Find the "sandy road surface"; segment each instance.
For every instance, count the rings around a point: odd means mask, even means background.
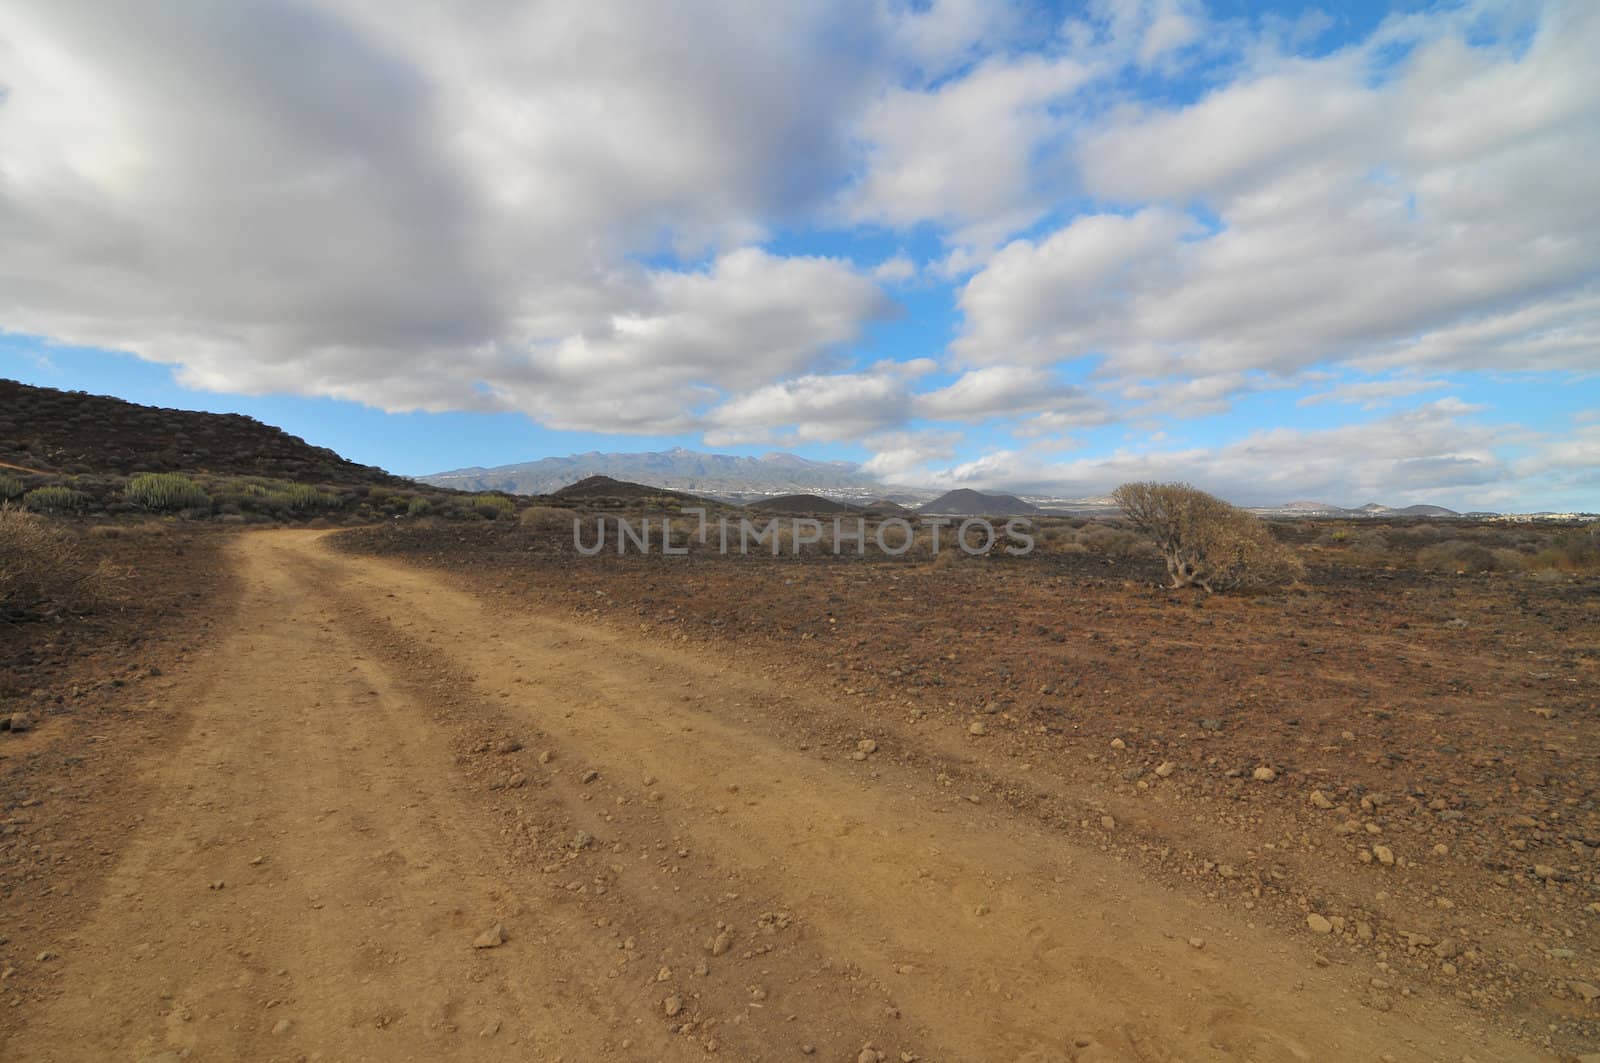
[[[510,611],[414,568],[332,553],[310,532],[241,535],[234,553],[244,594],[231,629],[172,678],[169,700],[190,719],[167,754],[145,766],[151,797],[93,913],[64,944],[57,993],[6,1041],[1,1055],[16,1060],[443,1059],[825,1059],[1020,1060],[1505,1060],[1542,1058],[1443,1000],[1380,1013],[1358,1003],[1367,972],[1316,964],[1310,945],[1249,924],[1240,912],[1189,899],[999,808],[964,800],[934,774],[877,752],[861,760],[805,740],[807,719],[834,719],[848,708],[719,661],[707,650],[647,644],[622,629]],[[507,937],[498,948],[473,948],[474,937],[498,921]]]

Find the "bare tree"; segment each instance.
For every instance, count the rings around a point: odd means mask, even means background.
[[[1198,585],[1209,593],[1236,586],[1289,581],[1303,573],[1303,565],[1292,549],[1274,539],[1268,526],[1257,517],[1185,483],[1134,482],[1122,485],[1112,495],[1134,526],[1154,539],[1166,562],[1173,589]]]

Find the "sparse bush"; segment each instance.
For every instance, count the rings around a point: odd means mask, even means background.
[[[145,473],[132,478],[123,493],[126,500],[144,509],[169,513],[187,510],[209,510],[212,498],[199,485],[187,477],[173,473]]]
[[[1085,552],[1111,557],[1122,558],[1135,556],[1147,548],[1135,533],[1124,528],[1102,523],[1094,523],[1082,528],[1077,534],[1077,541]]]
[[[408,516],[413,517],[419,517],[424,516],[430,513],[432,509],[431,503],[425,498],[418,496],[411,499],[406,510]]]
[[[528,530],[541,533],[570,531],[573,521],[580,516],[577,511],[561,507],[535,505],[523,510],[518,517],[519,524]]]
[[[23,496],[23,503],[26,508],[35,512],[56,515],[62,515],[81,512],[88,507],[89,499],[86,494],[61,485],[49,485],[29,491]]]
[[[20,478],[9,475],[0,475],[0,501],[14,500],[21,497],[25,492],[25,486]]]
[[[74,608],[92,604],[110,595],[116,581],[116,571],[105,562],[94,562],[79,550],[74,539],[60,527],[9,504],[0,504],[0,608],[7,612],[25,612],[51,606]]]
[[[1303,573],[1303,565],[1291,548],[1276,540],[1264,521],[1185,483],[1139,483],[1122,484],[1114,493],[1115,500],[1135,527],[1151,537],[1163,554],[1174,588],[1199,585],[1209,593],[1230,587],[1285,582]]]
[[[1585,529],[1575,529],[1562,533],[1554,543],[1539,551],[1528,561],[1529,567],[1539,570],[1556,570],[1570,572],[1592,571],[1600,568],[1600,523]]]

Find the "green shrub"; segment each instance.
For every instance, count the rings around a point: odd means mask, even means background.
[[[209,509],[212,500],[200,485],[184,476],[173,473],[145,473],[132,478],[123,493],[126,500],[144,509],[160,512]]]
[[[285,483],[269,492],[265,501],[270,507],[285,509],[298,513],[307,513],[336,508],[339,504],[339,498],[308,484]]]
[[[0,501],[20,498],[25,492],[26,488],[20,478],[9,475],[0,475]]]
[[[60,485],[50,485],[27,492],[23,497],[23,503],[26,508],[35,512],[56,515],[80,512],[87,508],[90,499],[83,493]]]
[[[516,512],[516,504],[512,499],[503,495],[491,494],[481,494],[473,496],[472,501],[473,510],[480,516],[490,520],[514,516]]]
[[[431,512],[432,507],[430,503],[426,498],[420,497],[415,497],[410,500],[406,510],[408,516],[416,517],[426,515]]]

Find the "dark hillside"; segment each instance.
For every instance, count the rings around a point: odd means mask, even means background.
[[[330,449],[314,446],[293,435],[244,415],[209,413],[144,406],[111,397],[39,387],[0,378],[0,462],[50,473],[129,474],[176,471],[269,477],[293,482],[345,485],[415,486],[378,468],[349,462]]]

